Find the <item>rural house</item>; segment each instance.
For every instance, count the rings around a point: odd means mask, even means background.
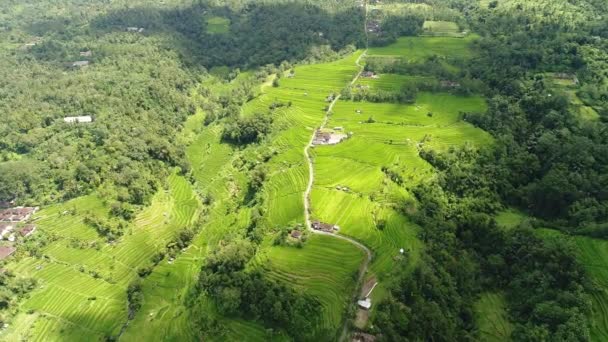
[[[372,305],[371,301],[372,300],[368,297],[363,300],[359,300],[357,303],[359,307],[365,310],[369,310],[370,309]]]
[[[460,83],[458,82],[446,80],[442,80],[440,83],[442,87],[447,88],[457,88],[461,87]]]
[[[0,223],[0,239],[2,239],[6,236],[7,236],[12,232],[14,228],[13,224],[9,223]]]
[[[300,239],[302,235],[302,232],[298,230],[292,230],[291,235],[292,238],[296,239]]]
[[[367,333],[357,332],[358,333],[354,333],[352,338],[352,342],[374,342],[376,339],[377,338],[373,335]]]
[[[36,226],[32,224],[28,224],[19,230],[19,234],[24,238],[29,236],[33,234],[36,230]]]
[[[16,248],[9,246],[0,246],[0,260],[2,260],[12,255],[16,250]]]
[[[82,51],[78,54],[82,57],[91,57],[92,55],[92,51],[88,50],[86,51]]]
[[[9,222],[22,222],[27,220],[40,208],[36,207],[17,207],[8,209],[0,210],[0,221]]]
[[[374,72],[372,71],[364,71],[361,75],[361,77],[366,78],[371,78],[376,79],[380,77]]]
[[[91,116],[75,116],[73,117],[66,117],[63,119],[65,123],[91,123],[93,120]]]
[[[317,220],[312,222],[312,227],[314,230],[325,231],[323,232],[333,233],[333,232],[338,230],[339,228],[338,226],[321,222]]]
[[[76,68],[81,68],[86,67],[91,63],[88,61],[76,61],[71,64],[71,67]]]

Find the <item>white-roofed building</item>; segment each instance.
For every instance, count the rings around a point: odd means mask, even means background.
[[[94,119],[90,116],[76,116],[72,117],[66,117],[62,120],[67,123],[91,123],[93,120]]]

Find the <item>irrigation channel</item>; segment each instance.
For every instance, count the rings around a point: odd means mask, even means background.
[[[310,215],[311,201],[311,194],[314,182],[314,162],[310,154],[310,149],[313,145],[313,141],[317,130],[313,130],[311,138],[304,150],[304,154],[309,166],[309,181],[304,196],[304,210],[306,226],[309,231],[315,234],[330,236],[349,242],[366,253],[366,257],[359,270],[359,274],[356,289],[358,291],[362,283],[373,255],[370,249],[366,246],[358,241],[346,236],[317,230],[313,229]],[[338,100],[340,99],[340,95],[337,95],[328,108],[325,114],[323,122],[319,129],[325,128],[329,120],[329,116]],[[354,85],[361,75],[364,69],[360,62],[367,52],[366,49],[356,61],[356,65],[361,68],[350,84]],[[348,331],[348,320],[345,319],[341,335],[339,340],[344,341]],[[356,294],[352,297],[356,298]]]

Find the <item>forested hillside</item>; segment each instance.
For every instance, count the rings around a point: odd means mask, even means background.
[[[607,2],[599,0],[171,0],[156,2],[139,0],[5,0],[0,5],[0,340],[15,341],[422,341],[604,341],[608,336],[605,241],[608,237],[608,37]]]

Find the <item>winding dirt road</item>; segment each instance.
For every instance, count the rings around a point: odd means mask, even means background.
[[[304,154],[309,166],[309,181],[304,196],[304,210],[306,225],[308,230],[315,234],[329,236],[346,241],[352,244],[365,252],[366,257],[359,270],[359,275],[356,288],[359,289],[362,283],[373,255],[372,251],[365,245],[347,236],[336,234],[315,230],[312,228],[311,215],[311,199],[310,197],[314,183],[314,162],[310,154],[310,149],[313,145],[313,141],[315,136],[316,130],[313,130],[311,138],[309,142],[304,149]],[[329,119],[329,115],[340,98],[339,94],[330,104],[326,112],[320,129],[324,129],[327,124]],[[365,55],[367,51],[366,49],[357,60],[355,64],[361,68],[350,84],[353,85],[359,78],[363,71],[363,67],[360,63],[361,60]],[[348,330],[348,321],[345,320],[341,335],[339,340],[343,341],[346,337]]]

